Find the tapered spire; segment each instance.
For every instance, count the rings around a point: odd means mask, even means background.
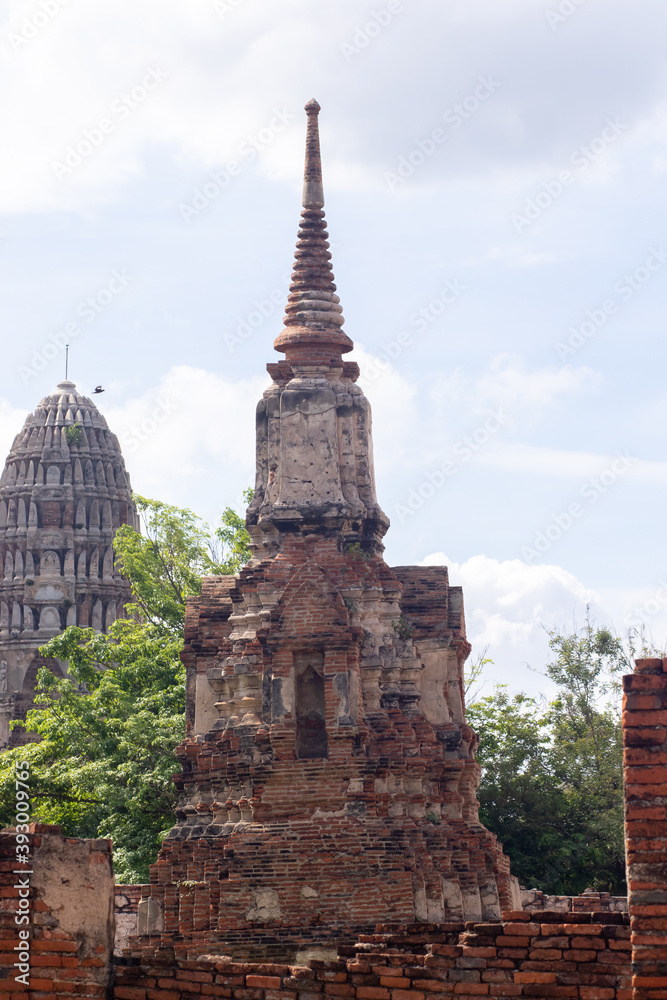
[[[304,106],[307,114],[306,157],[305,162],[302,202],[303,208],[323,208],[324,202],[318,120],[320,106],[316,100],[312,99]]]
[[[318,122],[319,104],[313,99],[306,104],[307,122],[306,150],[301,220],[297,241],[292,277],[284,321],[285,327],[274,343],[275,349],[285,353],[288,361],[311,361],[340,360],[341,354],[352,350],[354,344],[342,329],[344,320],[334,281],[325,218]]]

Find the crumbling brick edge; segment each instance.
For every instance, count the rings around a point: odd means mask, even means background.
[[[249,963],[220,956],[204,956],[191,960],[176,957],[172,950],[156,947],[132,951],[117,962],[115,993],[116,1000],[191,1000],[195,995],[240,1000],[317,1000],[322,997],[347,997],[362,1000],[418,1000],[447,995],[462,1000],[474,997],[562,997],[574,1000],[632,1000],[629,919],[626,914],[609,912],[581,913],[509,911],[498,923],[460,923],[395,927],[380,924],[375,935],[362,935],[356,945],[339,948],[339,960],[312,960],[302,967],[276,962]]]
[[[667,996],[667,659],[645,658],[636,661],[634,673],[623,678],[623,715],[625,802],[625,835],[633,967],[634,1000],[664,1000]]]

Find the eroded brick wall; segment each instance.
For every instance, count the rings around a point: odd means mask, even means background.
[[[664,1000],[667,996],[667,659],[638,659],[634,674],[623,677],[624,699],[623,709],[626,843],[629,901],[631,920],[635,1000]]]
[[[188,675],[188,701],[195,700],[194,725],[176,752],[182,766],[175,824],[150,871],[150,896],[163,915],[165,933],[193,959],[223,946],[241,948],[263,944],[355,941],[359,933],[372,931],[379,918],[407,921],[498,920],[502,910],[520,906],[518,887],[497,839],[479,823],[476,791],[481,771],[473,755],[477,738],[464,719],[462,676],[468,650],[460,591],[450,587],[445,567],[388,567],[379,556],[328,530],[282,533],[279,555],[246,565],[233,580],[208,576],[188,609],[183,655]],[[320,682],[318,698],[302,712],[303,673]],[[305,716],[317,727],[316,754],[303,753]]]
[[[31,1000],[63,1000],[106,997],[111,983],[114,922],[111,840],[81,840],[62,836],[58,827],[31,823],[28,838],[29,866],[17,864],[17,841],[14,831],[0,832],[0,995],[13,1000],[29,996]],[[16,976],[26,974],[15,964],[28,943],[28,982],[17,981]],[[28,939],[18,933],[28,930]]]
[[[377,934],[362,936],[358,945],[340,949],[339,961],[312,961],[303,966],[270,963],[254,964],[221,959],[175,960],[172,951],[156,946],[129,954],[116,971],[116,1000],[192,1000],[196,997],[232,998],[236,1000],[319,1000],[323,997],[350,998],[357,1000],[421,1000],[446,995],[461,1000],[483,997],[561,997],[573,1000],[632,1000],[628,916],[605,911],[596,913],[504,913],[501,923],[421,925],[401,928],[379,927]]]
[[[551,895],[536,889],[521,889],[521,907],[527,911],[592,912],[606,911],[624,913],[628,913],[628,901],[626,896],[613,896],[609,893],[589,890],[579,896],[563,896]]]
[[[115,926],[114,955],[121,955],[124,949],[128,947],[130,937],[137,934],[137,915],[138,905],[141,899],[148,894],[149,886],[144,884],[116,884],[114,904],[115,908]]]

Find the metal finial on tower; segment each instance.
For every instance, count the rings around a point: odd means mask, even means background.
[[[65,381],[68,381],[68,366],[69,348],[69,344],[64,345],[66,349],[65,370]]]
[[[307,117],[306,148],[301,220],[297,241],[292,277],[284,321],[285,328],[274,343],[275,349],[286,353],[288,361],[308,358],[312,360],[319,356],[321,360],[329,360],[353,349],[353,343],[341,328],[344,322],[342,310],[333,277],[327,232],[323,208],[324,202],[318,121],[320,106],[313,98],[305,106]]]

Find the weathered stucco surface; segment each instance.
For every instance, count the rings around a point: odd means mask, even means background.
[[[99,947],[104,946],[105,950],[102,956],[109,961],[112,951],[115,927],[114,900],[114,884],[110,842],[64,838],[57,834],[43,834],[33,859],[33,883],[38,897],[46,906],[55,927],[80,942],[80,956],[85,958],[100,957]],[[99,851],[104,846],[104,854]]]
[[[108,996],[113,980],[112,960],[114,936],[114,885],[110,840],[82,840],[61,836],[60,827],[31,823],[28,842],[30,865],[24,868],[16,863],[17,836],[11,829],[0,832],[0,988],[10,1000],[21,994],[36,998],[70,1000],[83,997],[103,999]],[[17,951],[27,958],[20,970],[29,976],[29,985],[15,979]],[[24,875],[17,874],[16,868],[26,871]]]

